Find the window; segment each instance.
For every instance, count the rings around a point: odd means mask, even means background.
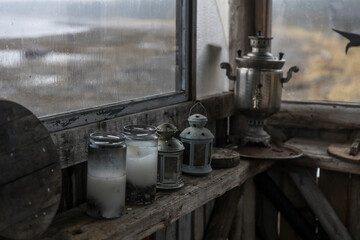
[[[293,79],[288,83],[284,85],[283,99],[288,100],[320,100],[339,101],[360,102],[360,89],[359,85],[360,71],[358,60],[360,57],[360,49],[353,47],[345,55],[345,46],[350,41],[332,30],[332,28],[343,31],[360,34],[360,23],[359,19],[360,5],[360,1],[356,0],[345,0],[341,1],[331,0],[309,0],[305,1],[299,0],[273,0],[272,35],[274,37],[272,48],[272,53],[284,52],[287,62],[284,68],[284,73],[291,65],[298,65],[300,68],[300,72],[293,75]]]
[[[188,100],[186,72],[186,63],[187,21],[188,12],[186,0],[15,0],[0,0],[0,93],[1,97],[17,102],[28,108],[45,121],[57,123],[74,119],[84,119],[94,121],[102,120],[101,113],[112,111],[113,115],[105,114],[103,118],[113,117],[123,110],[130,111],[129,106],[135,102],[142,102],[138,110],[144,109],[144,102],[154,107],[168,103]],[[96,113],[94,117],[83,117],[92,111]],[[45,116],[68,111],[73,112],[52,116]],[[55,128],[69,126],[59,123]]]

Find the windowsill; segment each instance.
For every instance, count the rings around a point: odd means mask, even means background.
[[[251,161],[241,160],[240,164],[233,168],[227,169],[215,170],[209,174],[203,177],[194,177],[183,175],[185,186],[177,191],[162,191],[157,193],[156,200],[153,204],[141,207],[135,206],[126,206],[126,208],[131,208],[131,210],[127,210],[121,218],[110,220],[101,220],[92,218],[87,216],[84,211],[84,206],[73,209],[57,216],[51,226],[45,233],[43,239],[84,239],[93,240],[104,239],[140,239],[150,235],[158,230],[167,226],[182,217],[235,187],[240,185],[248,179],[274,165],[272,161]]]
[[[302,150],[304,154],[303,157],[289,161],[288,163],[290,163],[307,167],[317,168],[355,174],[360,174],[360,162],[353,161],[349,160],[344,160],[330,155],[327,151],[328,146],[333,143],[342,143],[340,142],[332,142],[328,141],[299,138],[293,138],[285,143],[298,148]]]

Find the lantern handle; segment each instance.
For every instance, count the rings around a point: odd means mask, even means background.
[[[198,105],[199,105],[203,108],[205,112],[205,116],[207,117],[207,110],[206,109],[200,101],[196,101],[196,103],[190,108],[189,115],[190,116],[193,109]]]

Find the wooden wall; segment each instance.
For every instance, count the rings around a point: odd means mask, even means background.
[[[306,169],[312,173],[313,179],[336,213],[340,220],[347,229],[353,240],[360,240],[360,175],[346,173],[312,168]],[[261,239],[275,240],[302,239],[299,235],[289,223],[285,217],[278,211],[265,195],[257,190],[256,204],[257,206],[256,210],[257,232]],[[313,212],[287,172],[287,168],[275,168],[268,172],[268,173],[285,195],[302,215],[313,227],[314,234],[317,230],[322,237],[321,239],[343,239],[333,236],[329,236],[320,226],[319,220]]]

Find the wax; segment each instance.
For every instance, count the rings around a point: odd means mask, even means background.
[[[95,217],[110,218],[120,217],[122,214],[125,207],[125,194],[126,178],[126,174],[118,177],[105,178],[107,177],[95,177],[88,174],[87,189],[87,196],[88,200],[87,207],[87,213],[91,216]]]
[[[127,172],[127,186],[126,201],[131,204],[144,205],[152,203],[155,199],[157,176],[158,149],[156,143],[149,143],[142,141],[127,141],[128,146],[127,153],[126,174]]]

